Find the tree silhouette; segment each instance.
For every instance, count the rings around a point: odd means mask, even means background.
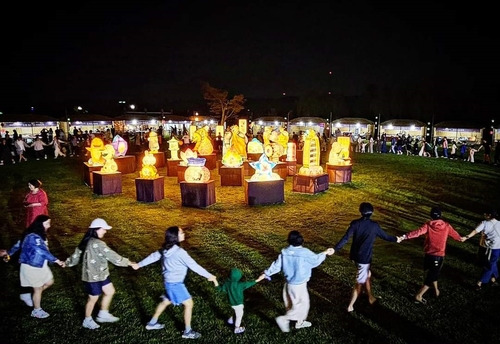
[[[222,125],[231,117],[241,112],[244,108],[244,104],[246,100],[242,94],[235,95],[232,99],[228,99],[228,91],[220,89],[210,86],[210,84],[206,82],[202,82],[201,87],[202,93],[204,98],[207,102],[211,113],[215,115],[220,116],[219,124]]]

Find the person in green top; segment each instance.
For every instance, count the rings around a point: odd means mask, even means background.
[[[85,317],[82,326],[89,329],[96,329],[100,327],[92,318],[92,312],[101,294],[103,294],[101,301],[101,308],[96,318],[97,322],[115,322],[120,319],[112,315],[109,311],[111,301],[115,292],[115,289],[109,277],[109,272],[108,261],[117,266],[125,267],[133,265],[135,263],[111,250],[102,239],[108,230],[112,228],[106,221],[100,218],[96,218],[92,222],[80,243],[76,248],[73,254],[67,259],[65,263],[68,268],[78,264],[83,253],[82,272],[82,280],[84,283],[84,289],[88,295],[88,299],[85,308]]]
[[[232,316],[228,319],[228,323],[235,326],[234,331],[235,334],[243,333],[246,328],[241,326],[241,323],[244,311],[244,290],[250,288],[267,276],[265,274],[261,274],[256,280],[248,281],[240,281],[243,275],[240,269],[234,268],[231,269],[229,278],[221,285],[217,287],[218,290],[227,294],[229,302],[234,311],[234,317]]]

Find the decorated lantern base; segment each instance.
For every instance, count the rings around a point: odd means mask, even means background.
[[[247,159],[253,161],[258,161],[260,158],[262,154],[263,153],[247,153]]]
[[[188,167],[188,166],[179,165],[178,163],[177,168],[177,175],[178,183],[185,181],[185,172]]]
[[[164,167],[165,165],[165,152],[158,152],[156,153],[152,153],[156,160],[155,166],[158,168],[160,167]]]
[[[297,162],[295,161],[286,161],[287,166],[288,176],[293,176],[295,175],[297,170],[296,165],[297,167]]]
[[[215,188],[215,182],[212,180],[204,183],[189,183],[185,181],[180,182],[182,205],[188,207],[204,208],[216,203]]]
[[[105,173],[93,171],[93,193],[99,195],[109,195],[122,193],[122,172],[109,173]]]
[[[329,179],[328,174],[324,173],[326,174],[313,176],[294,175],[293,180],[293,191],[296,192],[314,194],[325,191],[329,188]]]
[[[282,179],[286,180],[286,179],[288,175],[288,167],[286,163],[282,162],[278,162],[273,168],[273,172],[278,174]]]
[[[136,170],[136,157],[132,155],[127,155],[125,156],[113,158],[116,163],[118,167],[118,171],[124,174],[134,173]]]
[[[102,165],[96,166],[90,164],[86,162],[84,162],[83,175],[83,180],[86,185],[90,187],[93,187],[93,174],[91,174],[95,171],[100,171],[102,167]]]
[[[156,177],[158,178],[151,179],[137,178],[135,179],[136,193],[136,197],[137,201],[146,202],[155,202],[164,199],[164,177]]]
[[[167,159],[167,176],[172,177],[176,177],[178,176],[177,171],[177,167],[181,160],[175,160]]]
[[[219,172],[221,180],[221,186],[241,186],[243,185],[244,175],[244,170],[243,166],[237,167],[231,167],[221,166],[219,170]]]
[[[264,181],[253,181],[245,179],[244,183],[245,195],[245,199],[247,204],[251,206],[258,205],[262,205],[282,203],[284,202],[284,187],[285,181],[282,179],[278,180]]]
[[[255,170],[249,163],[248,159],[247,161],[244,161],[243,166],[242,164],[244,171],[244,176],[246,177],[250,177],[254,174]]]
[[[326,165],[327,171],[329,178],[329,182],[332,183],[347,183],[351,182],[352,165],[332,165],[328,163]]]
[[[205,166],[207,168],[210,170],[215,170],[217,167],[217,160],[216,155],[217,154],[213,153],[209,155],[198,155],[198,158],[204,158],[206,159]]]

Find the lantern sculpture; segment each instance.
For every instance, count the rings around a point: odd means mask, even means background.
[[[299,175],[312,176],[323,174],[323,169],[320,163],[320,146],[319,139],[314,130],[310,129],[304,134],[303,159],[303,166],[299,170]]]
[[[246,135],[244,133],[240,132],[240,129],[238,125],[235,125],[231,126],[231,146],[229,146],[240,155],[241,155],[243,159],[246,159],[247,157],[246,147],[247,139]]]
[[[286,161],[296,161],[296,146],[295,142],[288,142],[287,145],[287,154]]]
[[[158,153],[159,149],[159,143],[157,133],[153,131],[150,131],[148,137],[149,145],[149,149],[151,153]]]
[[[207,183],[210,179],[210,170],[204,166],[206,161],[206,158],[188,158],[188,166],[184,173],[184,177],[186,182],[195,183]]]
[[[194,132],[192,141],[195,142],[195,147],[192,149],[195,151],[199,154],[202,155],[209,155],[213,153],[213,145],[210,138],[209,139],[208,130],[208,126],[204,126]]]
[[[105,144],[104,149],[101,153],[102,158],[104,159],[104,163],[102,168],[101,168],[100,172],[105,173],[113,173],[117,172],[118,168],[117,163],[114,161],[115,151],[114,147],[110,144]]]
[[[264,153],[264,147],[262,143],[256,138],[253,138],[247,145],[247,149],[248,153],[253,154],[260,154]]]
[[[155,166],[156,160],[155,156],[150,151],[146,150],[144,156],[142,160],[142,168],[140,172],[140,178],[147,179],[154,179],[158,177],[158,175],[157,170]]]
[[[197,158],[197,153],[188,148],[186,151],[181,151],[180,155],[182,160],[179,164],[179,165],[184,166],[188,166],[188,159],[191,158]]]
[[[338,137],[336,142],[333,142],[331,148],[329,155],[329,159],[328,164],[332,165],[341,166],[351,165],[351,160],[349,156],[350,142],[350,137]]]
[[[230,147],[228,151],[223,155],[222,160],[222,164],[227,167],[240,167],[243,163],[243,158],[240,154],[234,147]]]
[[[273,173],[272,170],[276,163],[269,160],[265,154],[263,154],[258,161],[249,163],[251,167],[255,168],[255,172],[250,181],[264,181],[277,180],[281,179],[277,173]]]
[[[119,135],[115,135],[114,139],[113,137],[112,145],[115,151],[115,156],[118,157],[122,157],[126,155],[128,148],[128,144],[126,140],[124,139]]]
[[[90,165],[98,166],[104,164],[104,159],[102,156],[102,152],[104,149],[104,144],[101,138],[97,137],[93,138],[91,142],[90,147],[86,147],[86,148],[90,153],[91,156],[87,163]]]
[[[169,145],[169,149],[171,158],[169,159],[174,160],[180,160],[178,156],[179,146],[179,142],[174,136],[168,141]]]

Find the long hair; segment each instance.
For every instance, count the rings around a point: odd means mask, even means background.
[[[78,245],[78,247],[82,252],[86,249],[88,242],[90,238],[98,238],[97,231],[101,228],[88,228],[87,231],[82,239]]]
[[[174,246],[175,245],[180,245],[179,238],[178,239],[179,233],[179,227],[177,226],[170,226],[165,232],[165,240],[162,246],[163,250],[168,250]]]
[[[46,221],[50,219],[51,218],[47,215],[41,214],[43,215],[38,215],[35,219],[26,229],[23,233],[21,239],[21,243],[27,235],[33,233],[39,235],[45,242],[46,238],[46,232],[45,228],[43,224]]]

